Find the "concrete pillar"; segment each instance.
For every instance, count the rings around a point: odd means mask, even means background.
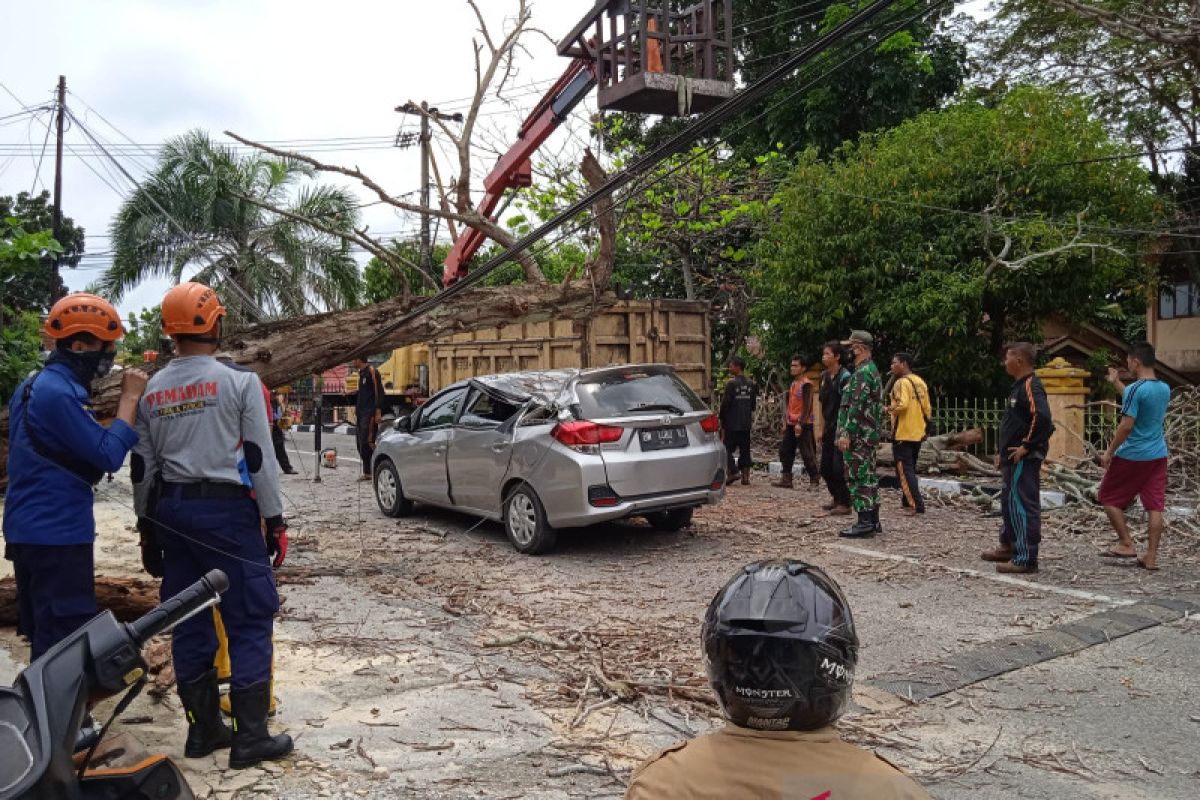
[[[1085,404],[1089,391],[1086,381],[1090,374],[1087,370],[1076,368],[1060,356],[1035,372],[1045,387],[1049,406],[1056,430],[1049,443],[1048,459],[1060,462],[1069,467],[1075,466],[1085,458]]]

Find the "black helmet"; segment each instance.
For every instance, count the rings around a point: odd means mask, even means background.
[[[819,568],[799,561],[767,561],[747,565],[720,590],[708,607],[702,631],[703,648],[710,681],[725,717],[737,726],[763,730],[812,730],[828,725],[841,715],[850,697],[858,650],[858,639],[848,604],[837,584]]]

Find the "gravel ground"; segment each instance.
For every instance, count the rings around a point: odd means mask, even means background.
[[[842,583],[853,607],[863,643],[854,710],[845,721],[845,733],[907,768],[939,798],[1190,798],[1196,796],[1200,627],[1188,617],[914,704],[871,685],[874,679],[945,659],[1003,637],[1019,636],[1137,601],[1163,597],[1200,599],[1197,542],[1166,536],[1158,574],[1095,558],[1107,535],[1046,537],[1040,574],[1001,582],[976,555],[993,543],[997,521],[959,508],[933,508],[922,518],[899,518],[896,493],[885,493],[883,537],[852,544],[833,535],[845,520],[821,516],[822,493],[772,488],[761,473],[750,487],[733,487],[723,504],[699,511],[692,526],[677,534],[656,533],[638,520],[561,533],[556,553],[531,559],[514,553],[498,525],[438,510],[395,521],[379,514],[367,484],[357,483],[351,438],[326,435],[338,449],[341,466],[313,484],[310,437],[295,435],[307,474],[284,479],[293,546],[280,576],[284,605],[277,631],[279,714],[274,724],[297,738],[297,755],[265,769],[228,772],[217,759],[182,761],[183,723],[175,698],[139,697],[118,725],[151,748],[179,758],[199,796],[518,798],[620,797],[630,769],[650,752],[717,723],[698,651],[699,620],[708,601],[738,566],[761,557],[793,557],[822,564]],[[104,575],[137,575],[138,563],[126,482],[101,485],[97,569]],[[0,633],[0,680],[8,680],[27,652],[9,630]]]

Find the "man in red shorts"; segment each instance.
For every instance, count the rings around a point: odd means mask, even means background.
[[[1167,446],[1164,434],[1164,420],[1170,398],[1170,388],[1155,376],[1155,349],[1148,343],[1142,342],[1131,347],[1127,361],[1128,369],[1137,379],[1127,387],[1120,381],[1116,367],[1109,369],[1108,380],[1122,396],[1121,419],[1112,441],[1101,461],[1106,470],[1097,495],[1118,536],[1118,544],[1102,552],[1105,557],[1136,558],[1139,566],[1149,570],[1157,570],[1157,553],[1163,525],[1167,479]],[[1149,517],[1148,542],[1145,554],[1140,559],[1126,522],[1124,510],[1138,496]]]

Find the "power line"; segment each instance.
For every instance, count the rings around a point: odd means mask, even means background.
[[[33,194],[40,179],[41,169],[51,129],[51,125],[48,119],[46,125],[46,131],[40,154],[36,166],[33,180],[31,183],[30,194]]]
[[[89,129],[67,108],[67,113],[84,134],[103,151],[122,174],[140,191],[142,186],[125,168],[125,167],[105,150],[104,146],[97,141]],[[196,240],[149,192],[141,191],[141,195],[147,199],[179,232],[183,236],[194,244]],[[261,322],[263,313],[256,303],[242,287],[226,275],[226,281],[245,302],[246,309]],[[215,271],[219,269],[215,262],[210,265]]]

